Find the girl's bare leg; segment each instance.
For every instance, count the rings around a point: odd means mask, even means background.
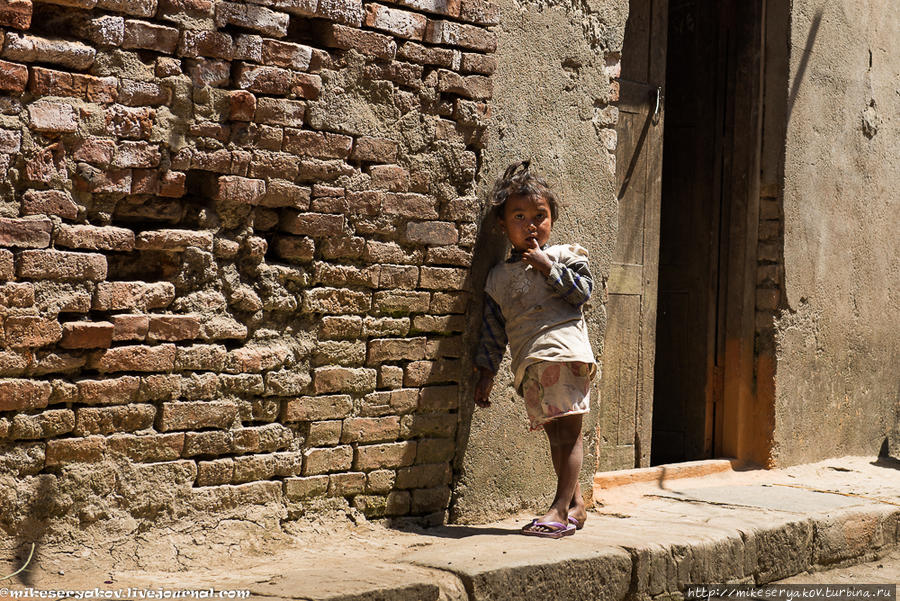
[[[570,508],[580,506],[583,513],[583,501],[580,494],[580,486],[578,481],[583,459],[582,414],[559,417],[544,425],[551,446],[551,456],[557,475],[557,488],[555,497],[549,511],[537,521],[542,522],[556,522],[567,524]]]
[[[568,508],[568,516],[574,518],[582,525],[586,519],[587,514],[581,487],[580,482],[576,476],[576,483],[574,492]],[[561,452],[562,447],[555,445],[551,442],[550,446],[552,463],[558,479],[559,479],[561,467],[566,459]],[[558,420],[553,420],[544,425],[549,440],[551,435],[550,430],[556,428]],[[583,446],[581,446],[582,454],[583,456]]]

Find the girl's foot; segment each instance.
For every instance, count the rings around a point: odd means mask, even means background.
[[[583,528],[587,517],[586,513],[582,508],[579,515],[579,512],[573,511],[568,515],[568,522],[574,525],[579,530]]]

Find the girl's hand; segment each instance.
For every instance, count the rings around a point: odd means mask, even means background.
[[[532,247],[523,251],[522,261],[531,266],[541,273],[546,277],[549,276],[552,264],[549,258],[540,247],[537,240],[531,239]]]
[[[494,373],[482,367],[477,368],[480,375],[475,387],[474,396],[475,403],[479,407],[486,408],[490,406],[489,396],[493,385]]]

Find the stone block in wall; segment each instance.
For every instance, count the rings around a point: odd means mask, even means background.
[[[372,297],[367,293],[348,289],[326,288],[313,288],[303,291],[303,304],[304,310],[315,313],[336,314],[364,313],[372,307]]]
[[[477,75],[464,76],[452,71],[442,69],[438,71],[438,83],[437,88],[439,92],[458,94],[474,100],[486,100],[491,98],[493,93],[493,87],[492,80],[488,77]]]
[[[154,462],[171,461],[181,457],[184,444],[184,433],[174,433],[158,435],[160,434],[139,435],[123,434],[110,436],[107,440],[107,446],[110,452],[125,456],[135,462]]]
[[[431,264],[443,264],[456,265],[466,267],[470,267],[472,263],[473,253],[457,246],[441,246],[439,247],[432,247],[427,250],[425,258],[425,262]]]
[[[489,0],[461,0],[459,18],[464,21],[484,26],[492,26],[500,23],[500,10],[499,5]]]
[[[71,432],[75,426],[75,413],[68,409],[48,410],[35,415],[16,414],[12,419],[9,436],[12,440],[29,440],[50,438]]]
[[[365,443],[384,442],[396,440],[400,433],[400,419],[397,415],[388,417],[364,418],[351,418],[344,420],[341,436],[341,443]]]
[[[59,190],[27,190],[22,197],[22,215],[55,215],[67,219],[73,220],[77,218],[79,210],[78,206],[67,192]]]
[[[496,34],[477,26],[442,20],[431,20],[428,25],[424,40],[430,43],[456,46],[468,49],[491,53],[496,50],[497,42]]]
[[[20,278],[37,280],[50,279],[56,280],[101,281],[105,279],[107,274],[106,256],[94,253],[81,253],[50,250],[27,250],[19,253],[17,259],[18,274]]]
[[[325,45],[345,50],[353,49],[363,54],[377,58],[391,60],[396,55],[397,45],[393,38],[386,35],[336,24],[329,24],[323,31],[322,41]]]
[[[45,63],[56,64],[78,70],[86,70],[93,64],[96,53],[96,49],[80,42],[15,33],[7,33],[2,54],[3,58],[26,63]]]
[[[420,464],[408,467],[397,469],[395,487],[401,489],[434,488],[442,485],[447,486],[451,480],[451,472],[449,463],[445,462],[430,464]]]
[[[0,6],[0,25],[22,30],[26,30],[30,28],[33,9],[33,5],[31,0],[4,0]]]
[[[366,477],[365,473],[355,472],[339,474],[333,474],[329,476],[329,485],[327,493],[330,496],[352,496],[363,492],[365,488]]]
[[[431,438],[453,438],[456,432],[458,420],[458,414],[423,414],[405,415],[402,420],[400,433],[402,438],[430,437]]]
[[[106,10],[135,16],[146,17],[152,17],[157,11],[158,4],[157,0],[97,0],[97,7]]]
[[[198,470],[196,484],[198,486],[207,486],[224,484],[228,484],[232,482],[234,474],[234,461],[231,457],[209,461],[201,461],[197,462]]]
[[[393,470],[375,470],[366,474],[366,481],[365,492],[371,494],[384,494],[390,492],[394,487],[396,472]]]
[[[45,248],[49,246],[52,223],[49,219],[43,218],[0,218],[0,245],[11,247],[26,248]]]
[[[393,338],[373,339],[369,341],[368,348],[368,365],[377,365],[387,361],[410,360],[416,360],[424,358],[425,346],[426,339],[422,337],[405,339],[401,338]]]
[[[410,511],[414,513],[427,513],[441,511],[446,508],[449,502],[451,492],[449,486],[441,486],[437,487],[417,489],[412,491],[412,499]]]
[[[376,387],[377,377],[377,370],[366,368],[324,367],[314,369],[313,384],[316,394],[340,392],[353,393],[364,393],[373,391]]]
[[[260,32],[273,37],[280,38],[287,35],[289,20],[289,14],[274,11],[260,5],[232,2],[217,2],[215,9],[215,21],[218,28],[227,25],[231,25]]]
[[[416,40],[421,40],[424,36],[428,21],[424,15],[371,2],[365,5],[365,25],[372,28],[387,32],[397,37]]]
[[[165,372],[173,370],[176,353],[176,348],[174,344],[164,344],[157,346],[145,346],[137,345],[116,347],[94,353],[89,357],[87,365],[103,373],[123,371],[154,372]]]
[[[114,327],[113,332],[112,339],[116,341],[135,340],[141,341],[145,339],[149,328],[149,316],[137,314],[121,314],[110,316]]]
[[[111,226],[69,225],[63,224],[57,228],[55,238],[55,245],[70,248],[127,252],[134,248],[134,232],[129,229]]]
[[[336,395],[303,396],[285,401],[282,418],[285,422],[306,421],[314,421],[340,419],[349,416],[353,405],[352,399],[349,395],[340,394]]]
[[[0,379],[0,411],[16,411],[36,409],[41,409],[47,406],[52,390],[50,382],[19,379]]]
[[[176,53],[178,56],[194,58],[199,57],[205,57],[231,60],[234,54],[234,42],[231,36],[225,33],[212,31],[187,29],[182,32]]]
[[[90,436],[83,438],[72,438],[51,440],[47,442],[45,460],[47,466],[52,466],[78,462],[96,463],[102,460],[106,450],[106,439],[102,436]]]
[[[97,286],[92,305],[93,309],[103,311],[113,311],[133,309],[142,310],[165,308],[171,304],[175,297],[175,286],[169,282],[155,282],[151,283],[118,281],[116,282],[100,282]]]
[[[48,132],[71,133],[77,131],[78,121],[74,108],[70,105],[60,101],[39,100],[30,104],[28,108],[31,129],[42,132]]]
[[[351,446],[347,445],[343,446],[307,449],[304,453],[304,461],[303,476],[317,475],[327,473],[348,471],[351,467],[353,460],[353,450]]]
[[[370,471],[378,469],[406,467],[414,463],[416,452],[416,441],[405,441],[372,445],[361,445],[356,448],[353,463],[353,469],[363,471]]]
[[[445,358],[437,361],[415,361],[410,363],[405,367],[404,382],[404,386],[423,386],[427,384],[434,384],[458,381],[461,375],[461,366],[459,360]]]
[[[173,54],[178,44],[180,36],[178,29],[138,20],[125,20],[122,47],[126,49],[135,49],[150,50],[166,54]]]
[[[4,90],[19,93],[23,92],[28,82],[28,68],[24,65],[12,62],[0,60],[0,90]]]
[[[464,72],[476,73],[489,76],[493,74],[496,69],[496,58],[492,56],[478,53],[462,53],[461,60],[460,70]]]
[[[99,380],[80,380],[75,382],[78,390],[78,401],[85,404],[94,405],[127,404],[136,399],[140,386],[140,379],[133,376],[123,376],[125,377]]]
[[[418,399],[418,410],[424,412],[450,411],[459,407],[459,385],[450,385],[448,386],[428,386],[421,388]]]
[[[429,311],[435,314],[461,314],[465,312],[468,305],[469,295],[465,292],[437,292],[433,294]]]
[[[338,419],[336,420],[319,421],[310,423],[306,443],[312,446],[330,446],[337,445],[340,441],[342,429],[342,421]]]
[[[360,27],[363,22],[363,5],[361,0],[318,0],[315,12],[315,16],[339,23],[345,25],[349,25],[355,27]]]
[[[111,345],[115,327],[112,322],[94,321],[85,321],[83,322],[68,322],[62,325],[62,334],[59,346],[66,349],[80,349],[107,348]]]
[[[86,436],[92,434],[110,434],[116,432],[131,432],[152,427],[157,410],[153,405],[145,404],[137,404],[96,408],[77,408],[74,433],[79,436]]]
[[[197,429],[209,427],[222,429],[230,427],[237,415],[237,407],[233,403],[224,401],[213,401],[207,402],[201,401],[190,402],[163,403],[157,425],[160,431]]]
[[[454,456],[456,452],[456,444],[454,439],[450,438],[442,438],[430,439],[426,438],[418,441],[416,461],[417,464],[432,464],[450,461]]]
[[[118,96],[118,80],[114,77],[100,77],[54,70],[40,67],[32,67],[31,76],[28,87],[30,92],[36,96],[66,96],[78,98],[91,102],[104,103],[115,102]]]
[[[328,489],[329,479],[328,475],[317,475],[319,476],[288,478],[284,479],[284,493],[289,499],[294,500],[324,495]]]

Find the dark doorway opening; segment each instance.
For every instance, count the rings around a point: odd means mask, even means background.
[[[708,458],[721,454],[723,446],[724,391],[729,287],[729,262],[733,257],[735,178],[743,165],[735,165],[736,106],[741,40],[737,0],[710,2],[702,0],[669,0],[666,84],[666,127],[663,150],[658,293],[652,431],[651,465]]]

